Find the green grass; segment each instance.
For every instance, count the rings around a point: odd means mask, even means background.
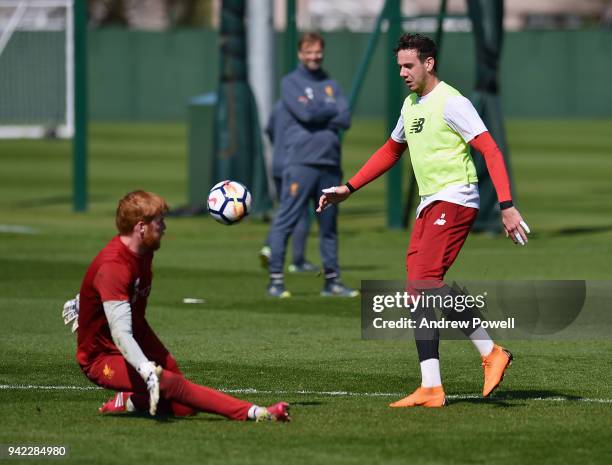
[[[201,216],[188,219],[168,218],[168,233],[155,261],[155,281],[148,312],[150,322],[174,353],[189,379],[214,387],[265,391],[241,396],[263,405],[282,398],[293,404],[294,422],[288,425],[235,423],[204,414],[186,419],[157,419],[130,416],[100,417],[95,409],[110,395],[103,391],[0,389],[0,443],[68,444],[72,461],[86,463],[318,463],[508,464],[611,463],[612,403],[582,402],[576,398],[611,399],[612,344],[608,341],[507,342],[517,358],[495,398],[485,401],[468,397],[481,391],[480,359],[467,341],[445,341],[442,345],[442,368],[447,394],[462,396],[443,410],[390,410],[387,405],[395,396],[327,395],[322,392],[409,393],[419,382],[418,364],[412,342],[360,340],[359,301],[319,299],[320,277],[288,275],[287,283],[296,298],[275,302],[264,297],[266,276],[257,263],[257,253],[269,225],[252,221],[228,229]],[[70,144],[62,141],[0,141],[0,223],[32,227],[38,234],[0,233],[0,385],[91,386],[74,361],[75,340],[59,319],[61,304],[76,292],[89,261],[113,234],[113,215],[117,199],[130,189],[143,188],[164,195],[173,206],[182,204],[186,195],[185,127],[179,125],[94,124],[91,129],[90,210],[85,214],[71,213]],[[448,277],[452,279],[612,279],[612,245],[611,120],[591,121],[510,121],[508,131],[520,208],[535,234],[526,248],[515,247],[504,238],[471,235]],[[356,287],[362,279],[403,279],[408,232],[385,229],[385,183],[378,180],[341,207],[341,253],[344,281]],[[385,138],[382,123],[358,120],[346,137],[344,171],[351,174]],[[202,297],[207,304],[190,306],[181,303],[183,297]],[[317,262],[317,241],[314,231],[309,246],[309,257]],[[554,401],[560,395],[571,400]]]

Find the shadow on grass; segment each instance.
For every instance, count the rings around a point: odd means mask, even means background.
[[[176,416],[168,414],[159,414],[152,418],[147,412],[133,412],[129,413],[121,412],[123,413],[109,414],[105,414],[104,416],[109,418],[134,421],[148,421],[152,420],[161,423],[172,423],[184,421],[204,421],[209,422],[232,421],[223,417],[203,412],[197,413],[195,415],[183,416]]]
[[[527,401],[563,401],[572,402],[582,401],[584,397],[560,393],[560,392],[544,390],[514,390],[512,391],[502,391],[494,393],[491,397],[486,398],[477,396],[468,396],[462,397],[459,394],[456,399],[449,395],[449,402],[452,404],[466,403],[475,404],[489,404],[501,407],[512,407],[525,406]],[[517,401],[526,401],[517,404]]]
[[[572,236],[576,235],[596,233],[601,232],[608,232],[612,231],[612,225],[599,225],[595,226],[588,226],[567,228],[563,228],[559,230],[551,232],[550,236],[556,237],[561,236]]]
[[[320,406],[325,405],[325,402],[317,401],[300,401],[298,402],[291,402],[290,404],[292,407],[297,406],[307,407],[314,406]]]

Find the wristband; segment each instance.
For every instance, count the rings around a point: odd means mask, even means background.
[[[356,189],[349,183],[351,182],[347,182],[346,181],[345,186],[348,188],[350,193],[352,193],[356,191]]]
[[[500,210],[504,210],[513,207],[513,202],[510,200],[506,201],[504,201],[499,203]]]

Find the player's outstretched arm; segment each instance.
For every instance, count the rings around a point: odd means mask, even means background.
[[[397,142],[390,137],[386,143],[382,146],[371,156],[357,173],[343,186],[335,186],[323,190],[323,194],[320,198],[318,207],[316,211],[319,213],[332,204],[336,204],[345,200],[349,197],[351,193],[359,189],[380,176],[390,169],[400,159],[402,154],[406,148],[408,144]]]
[[[327,188],[322,190],[323,193],[320,198],[318,207],[316,210],[317,213],[321,213],[325,209],[333,204],[337,204],[345,200],[350,196],[351,192],[349,188],[345,185],[341,186],[335,186]]]

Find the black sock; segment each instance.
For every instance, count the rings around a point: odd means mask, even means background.
[[[435,328],[420,327],[423,321],[429,322],[437,320],[434,309],[430,308],[424,308],[420,306],[414,311],[413,318],[416,322],[416,327],[414,330],[415,341],[419,358],[419,362],[433,358],[439,359],[439,343],[440,337],[439,330]]]

